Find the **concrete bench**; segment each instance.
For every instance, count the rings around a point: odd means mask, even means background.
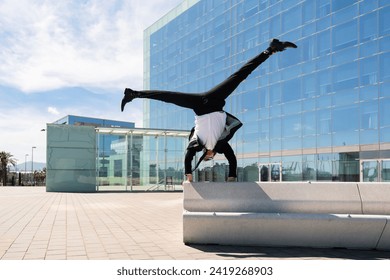
[[[264,183],[194,183],[184,182],[183,242],[187,244],[253,245],[264,246],[342,247],[347,248],[390,250],[390,184],[360,183],[306,183],[302,182]]]

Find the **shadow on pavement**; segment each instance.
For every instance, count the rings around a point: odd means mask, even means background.
[[[213,245],[209,245],[187,244],[187,246],[197,249],[206,253],[212,253],[222,257],[229,257],[239,259],[257,258],[258,259],[308,259],[306,260],[315,259],[336,259],[359,260],[386,260],[390,259],[390,251],[367,250],[363,250],[340,248],[315,248],[293,247],[269,247],[247,246],[233,246]]]

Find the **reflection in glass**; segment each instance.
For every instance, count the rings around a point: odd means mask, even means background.
[[[385,182],[390,182],[390,160],[383,160],[382,163],[382,167],[381,171],[382,181]]]
[[[377,182],[378,180],[378,162],[376,161],[365,161],[362,163],[363,181],[364,182]]]
[[[271,164],[271,181],[276,182],[281,181],[281,168],[280,164]]]

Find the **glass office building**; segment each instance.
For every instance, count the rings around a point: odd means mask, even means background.
[[[248,60],[267,48],[271,38],[292,41],[298,45],[298,49],[292,49],[273,55],[249,76],[227,100],[225,110],[238,117],[245,124],[230,142],[237,155],[239,181],[390,181],[390,0],[229,0],[223,1],[187,0],[144,31],[144,88],[192,92],[206,91],[234,72]],[[192,111],[161,102],[144,100],[144,127],[184,129],[191,129],[194,119]],[[223,181],[226,177],[226,159],[218,156],[212,162],[202,164],[196,174],[197,180]]]

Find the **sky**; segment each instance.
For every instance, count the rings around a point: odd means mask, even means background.
[[[32,146],[36,147],[33,152],[34,162],[46,162],[46,132],[41,130],[46,128],[46,124],[53,122],[67,115],[75,115],[135,122],[136,127],[142,127],[142,103],[138,99],[127,105],[124,112],[119,111],[124,88],[143,89],[143,31],[168,12],[180,4],[183,0],[17,0],[0,0],[0,151],[10,152],[19,164],[31,161]]]

